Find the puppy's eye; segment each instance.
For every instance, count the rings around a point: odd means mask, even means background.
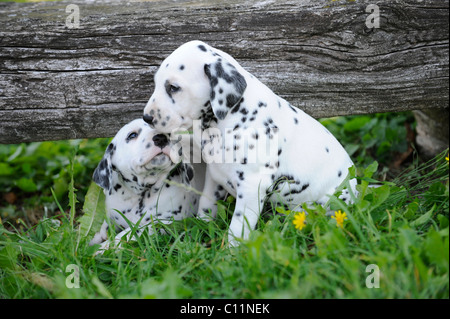
[[[181,88],[178,86],[174,85],[170,85],[169,89],[171,93],[175,93],[179,91],[180,91]]]
[[[169,96],[172,96],[172,94],[179,92],[181,89],[178,85],[170,83],[171,82],[167,81],[165,83],[165,87],[166,91]]]
[[[138,137],[138,133],[134,132],[132,132],[127,136],[126,141],[128,142],[133,139],[137,138]]]

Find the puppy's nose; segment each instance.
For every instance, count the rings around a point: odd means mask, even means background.
[[[144,114],[143,119],[144,121],[150,125],[154,125],[153,124],[154,117],[150,115],[146,114]]]
[[[156,146],[161,148],[161,149],[165,147],[168,143],[168,141],[167,137],[163,134],[157,134],[152,138]]]

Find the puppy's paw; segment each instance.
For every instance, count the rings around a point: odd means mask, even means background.
[[[228,236],[228,248],[237,247],[242,243],[243,239],[237,237],[231,233],[229,233]]]
[[[215,214],[213,213],[213,209],[205,208],[200,208],[197,214],[197,218],[198,218],[206,222],[209,222],[215,219]]]
[[[94,256],[101,255],[106,251],[110,249],[112,249],[117,250],[121,248],[121,245],[120,240],[117,239],[112,242],[109,240],[107,240],[101,243],[99,249],[95,252]]]
[[[103,235],[99,232],[97,233],[96,233],[91,241],[89,242],[89,246],[92,246],[96,244],[99,244],[106,240],[106,236],[101,236]]]

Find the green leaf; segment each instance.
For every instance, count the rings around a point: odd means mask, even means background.
[[[344,125],[344,130],[348,132],[353,132],[358,131],[362,128],[369,122],[370,122],[371,118],[367,116],[359,116],[350,120],[346,123]]]
[[[364,170],[364,177],[369,178],[371,178],[376,171],[377,171],[378,167],[378,163],[379,162],[375,161],[373,163],[368,166]]]
[[[407,210],[404,215],[404,217],[408,219],[412,219],[415,215],[419,208],[419,204],[417,199],[414,200],[414,201],[409,204]]]
[[[53,189],[58,200],[61,201],[63,197],[63,195],[67,194],[68,187],[68,183],[65,177],[59,177],[53,181]]]
[[[383,185],[383,186],[375,188],[371,188],[372,192],[373,190],[374,199],[372,202],[373,207],[379,206],[380,205],[384,202],[386,201],[390,194],[390,187],[387,185]]]
[[[429,229],[431,230],[428,232],[425,244],[425,252],[431,262],[435,264],[440,268],[443,273],[448,272],[449,266],[449,240],[447,235],[446,239],[433,229]]]
[[[6,163],[0,163],[0,176],[9,176],[14,174],[15,170],[11,166]]]
[[[276,206],[276,212],[277,212],[284,215],[289,215],[291,211],[290,210],[286,210],[282,207],[278,206],[277,208]]]
[[[17,186],[22,190],[26,192],[33,192],[37,191],[37,187],[33,180],[26,178],[22,177],[24,178],[20,178],[16,183]]]
[[[447,228],[449,225],[449,219],[445,216],[441,214],[440,213],[437,217],[437,218],[439,222],[439,228],[442,229]]]
[[[379,162],[375,161],[374,162],[364,169],[364,175],[362,180],[361,178],[360,190],[361,194],[361,198],[363,198],[366,196],[367,188],[368,190],[369,183],[368,179],[371,179],[374,173],[377,171],[378,167],[378,163]]]
[[[432,216],[433,212],[435,211],[436,205],[435,203],[432,208],[429,211],[422,215],[411,223],[412,226],[416,227],[424,224],[429,221]]]
[[[0,268],[3,269],[14,269],[18,266],[16,266],[17,258],[19,254],[19,250],[15,248],[10,244],[6,244],[4,248],[0,249]]]
[[[102,223],[106,216],[105,200],[105,196],[102,188],[93,182],[92,182],[85,197],[85,200],[83,208],[84,215],[79,218],[79,235],[81,236],[90,238],[92,236],[100,229]]]

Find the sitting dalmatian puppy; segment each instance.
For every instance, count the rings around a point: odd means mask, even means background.
[[[120,129],[107,148],[103,158],[94,172],[93,178],[96,183],[103,188],[106,196],[106,211],[111,223],[122,230],[115,238],[114,247],[119,244],[123,236],[129,234],[131,230],[128,223],[117,211],[121,212],[133,225],[140,221],[139,225],[148,227],[151,233],[153,232],[150,225],[153,220],[168,224],[173,220],[180,220],[192,215],[197,211],[198,195],[188,189],[195,186],[193,177],[194,173],[191,165],[179,162],[180,157],[179,153],[171,144],[167,136],[163,134],[159,134],[141,119],[136,119]],[[90,245],[101,244],[100,251],[107,250],[111,243],[107,239],[107,231],[110,223],[105,221],[102,225],[100,230],[91,241]],[[142,233],[142,226],[137,233]]]
[[[229,230],[229,245],[237,245],[240,239],[246,239],[256,225],[265,200],[285,205],[293,210],[303,203],[314,203],[325,204],[344,179],[353,163],[346,151],[331,133],[317,121],[276,94],[243,68],[228,54],[199,41],[192,41],[181,46],[163,61],[155,76],[155,89],[144,110],[144,120],[160,132],[173,133],[177,130],[193,129],[195,140],[207,165],[204,190],[200,199],[198,216],[205,219],[214,218],[217,212],[216,201],[229,193],[237,199]],[[340,197],[348,202],[351,197],[346,189]],[[355,195],[356,180],[350,180],[350,188]],[[202,130],[201,138],[195,137],[195,130]],[[258,154],[254,157],[254,151],[259,147]],[[264,156],[268,152],[272,155]]]

